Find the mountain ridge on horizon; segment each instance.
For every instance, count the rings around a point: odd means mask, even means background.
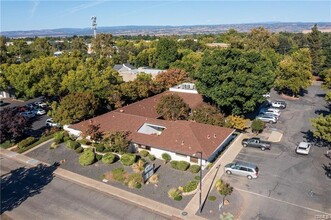
[[[234,29],[240,32],[248,32],[250,29],[262,26],[272,32],[301,32],[309,30],[316,23],[321,30],[327,29],[327,31],[331,31],[331,22],[256,22],[254,23],[226,24],[200,25],[136,25],[114,26],[101,26],[97,28],[97,33],[111,33],[114,35],[175,35],[198,34],[208,34],[223,33],[230,29]],[[93,33],[90,27],[86,27],[82,28],[61,28],[49,29],[29,30],[7,31],[0,31],[0,35],[13,38],[20,37],[44,37],[49,36],[49,37],[81,35],[92,35]]]

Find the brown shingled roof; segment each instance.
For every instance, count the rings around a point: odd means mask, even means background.
[[[104,132],[115,131],[130,131],[129,137],[132,142],[152,147],[174,152],[187,155],[192,155],[198,151],[202,151],[204,159],[208,159],[214,152],[234,131],[233,129],[226,128],[215,126],[202,124],[190,121],[168,121],[145,117],[137,115],[128,114],[127,111],[122,113],[120,112],[114,111],[99,116],[92,119],[94,124],[100,124],[100,130]],[[160,135],[151,135],[138,133],[139,128],[145,123],[167,127]],[[77,130],[84,131],[90,122],[88,121],[84,121],[77,124],[72,125],[69,127]]]
[[[166,92],[147,98],[116,110],[114,111],[119,112],[125,112],[125,113],[137,115],[145,117],[154,118],[158,118],[161,116],[157,114],[156,110],[156,106],[160,98],[165,95],[170,94],[176,94],[181,97],[184,101],[184,102],[188,104],[191,109],[193,109],[203,103],[203,99],[201,95],[197,94],[193,94],[180,92],[176,92],[166,91]]]

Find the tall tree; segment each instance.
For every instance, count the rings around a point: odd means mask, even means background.
[[[320,69],[322,61],[321,60],[321,36],[320,38],[321,33],[318,29],[317,24],[316,24],[312,27],[311,31],[312,30],[308,37],[309,46],[311,54],[312,62],[312,72],[315,74],[319,74]]]
[[[237,115],[253,111],[258,104],[264,102],[263,94],[267,93],[272,87],[274,80],[273,68],[271,61],[261,54],[255,51],[249,51],[245,52],[237,49],[228,49],[224,50],[214,50],[205,53],[201,65],[194,75],[197,87],[199,92],[222,108],[223,111]]]
[[[178,58],[178,53],[177,49],[178,49],[177,43],[175,40],[168,38],[161,38],[157,44],[156,47],[156,53],[157,61],[156,66],[157,68],[166,69],[170,66],[171,63],[176,61]]]
[[[96,115],[99,105],[99,101],[93,94],[85,93],[73,93],[64,97],[59,104],[55,103],[52,104],[52,109],[53,109],[51,113],[55,122],[58,122],[63,125],[75,123],[79,122],[79,121],[88,119]]]
[[[271,33],[266,29],[262,27],[258,27],[260,28],[252,29],[248,34],[246,44],[247,45],[247,49],[254,49],[260,52],[265,49],[272,48],[276,48],[279,44],[277,37],[272,33]]]
[[[93,52],[98,56],[96,57],[108,57],[112,55],[115,51],[114,46],[114,42],[113,38],[111,34],[106,34],[100,33],[102,34],[98,34],[96,38],[93,38],[92,43]]]
[[[189,105],[184,102],[182,98],[175,94],[168,94],[170,95],[165,95],[161,97],[156,107],[156,110],[158,114],[162,116],[165,120],[182,120],[187,118],[190,110]]]
[[[321,114],[320,116],[311,120],[312,126],[313,126],[315,130],[313,132],[314,136],[330,143],[331,143],[331,115],[328,115],[324,117]]]
[[[311,84],[312,77],[311,68],[311,61],[309,49],[304,48],[296,52],[291,55],[286,56],[279,64],[277,71],[277,77],[275,83],[276,88],[290,94],[295,95],[299,93],[301,89],[307,89]]]

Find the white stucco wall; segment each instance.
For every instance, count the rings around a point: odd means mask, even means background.
[[[190,161],[190,156],[179,155],[173,152],[172,152],[150,147],[152,148],[150,150],[146,150],[151,154],[152,154],[157,158],[163,160],[162,158],[162,154],[165,153],[169,154],[171,156],[171,160],[181,161],[185,161],[190,163],[191,164],[195,164],[200,165],[200,159],[198,159],[197,163],[191,162]],[[204,166],[208,164],[208,162],[207,161],[203,159],[202,162],[202,166]],[[145,150],[147,149],[139,148],[138,151]],[[138,146],[136,145],[135,145],[136,147]],[[199,156],[198,154],[197,156]]]

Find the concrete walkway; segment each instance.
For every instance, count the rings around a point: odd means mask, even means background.
[[[248,136],[246,135],[248,134],[240,134],[234,141],[223,153],[219,159],[215,162],[213,167],[212,168],[205,176],[202,181],[202,203],[203,205],[208,196],[208,192],[211,191],[212,187],[214,187],[215,181],[221,177],[223,175],[224,171],[224,166],[227,164],[232,162],[236,157],[241,150],[242,148],[241,141]],[[185,208],[184,211],[191,214],[191,213],[195,213],[198,211],[199,207],[199,190],[194,196],[192,199]]]

